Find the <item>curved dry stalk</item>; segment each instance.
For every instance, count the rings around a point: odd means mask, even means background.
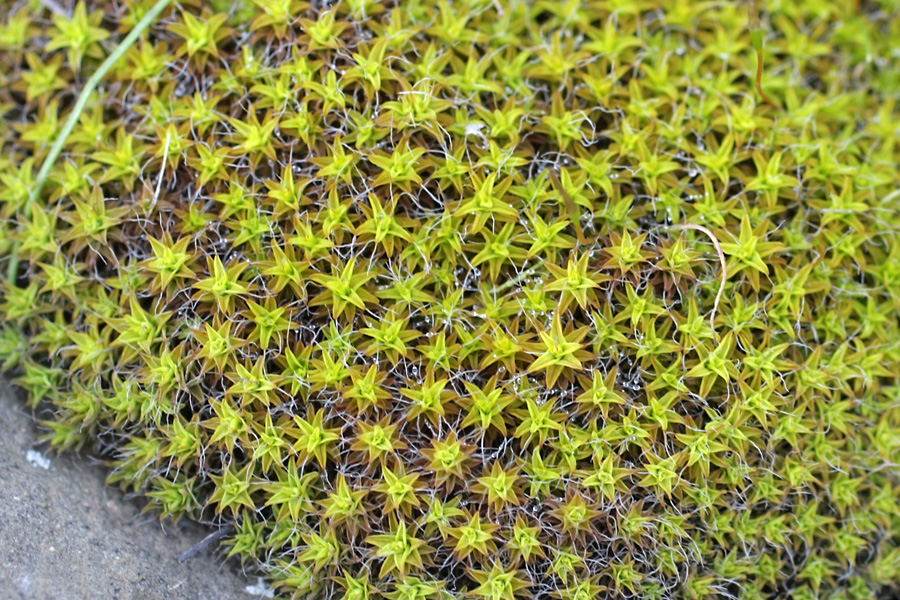
[[[156,206],[160,193],[168,157],[171,133],[167,130],[164,153],[162,159],[162,164],[158,178],[153,200],[151,207],[151,211]]]
[[[687,229],[701,232],[705,234],[711,241],[716,250],[722,269],[722,274],[719,289],[714,301],[714,305],[710,314],[710,325],[715,339],[718,340],[714,322],[718,307],[724,292],[728,276],[727,271],[727,261],[723,250],[720,243],[714,233],[706,227],[694,224],[676,224],[674,225],[669,225],[669,228],[682,230]]]
[[[103,62],[94,74],[89,78],[77,100],[75,105],[58,137],[51,148],[40,169],[30,196],[22,208],[26,218],[30,218],[33,204],[39,197],[48,177],[68,138],[75,126],[89,99],[90,95],[107,73],[135,43],[140,36],[159,16],[169,5],[172,0],[158,0],[153,6]],[[19,246],[17,242],[12,249],[10,261],[7,272],[7,280],[15,282],[18,270],[18,252]]]

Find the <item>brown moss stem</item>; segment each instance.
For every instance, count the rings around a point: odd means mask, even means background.
[[[764,67],[764,56],[761,48],[757,50],[757,67],[755,81],[757,92],[764,100],[767,103],[772,106],[777,106],[773,100],[765,93],[762,87],[762,75]]]

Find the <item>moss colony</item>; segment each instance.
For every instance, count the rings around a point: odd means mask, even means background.
[[[79,119],[39,198],[28,204],[38,173],[89,75],[153,5],[149,1],[93,0],[49,9],[35,1],[4,4],[0,30],[0,170],[4,267],[17,260],[2,293],[2,357],[35,408],[41,407],[53,447],[98,449],[113,461],[112,481],[140,494],[165,517],[197,519],[230,528],[228,551],[261,569],[284,598],[529,599],[895,599],[900,578],[900,195],[898,1],[770,1],[760,8],[766,65],[760,95],[746,3],[671,0],[400,2],[347,1],[329,5],[291,0],[198,0],[170,6],[103,80]]]

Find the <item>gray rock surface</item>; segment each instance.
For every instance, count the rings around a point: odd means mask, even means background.
[[[29,413],[5,380],[0,379],[0,599],[40,600],[132,600],[183,599],[250,600],[262,597],[245,590],[258,584],[242,576],[238,564],[224,562],[209,549],[181,564],[176,558],[210,533],[195,525],[163,526],[153,514],[141,514],[139,506],[117,490],[105,486],[106,469],[84,457],[60,456],[46,451],[46,445],[37,443],[40,434]]]

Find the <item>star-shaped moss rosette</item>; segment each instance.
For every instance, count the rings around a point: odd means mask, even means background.
[[[113,466],[109,481],[137,493],[164,518],[187,518],[227,528],[226,551],[260,570],[280,597],[386,599],[772,598],[865,600],[897,597],[900,578],[900,392],[900,199],[896,0],[727,3],[623,0],[593,2],[248,0],[174,3],[140,0],[78,0],[51,14],[48,2],[5,3],[0,9],[0,265],[9,276],[0,289],[0,359],[41,417],[53,448],[100,450]]]

